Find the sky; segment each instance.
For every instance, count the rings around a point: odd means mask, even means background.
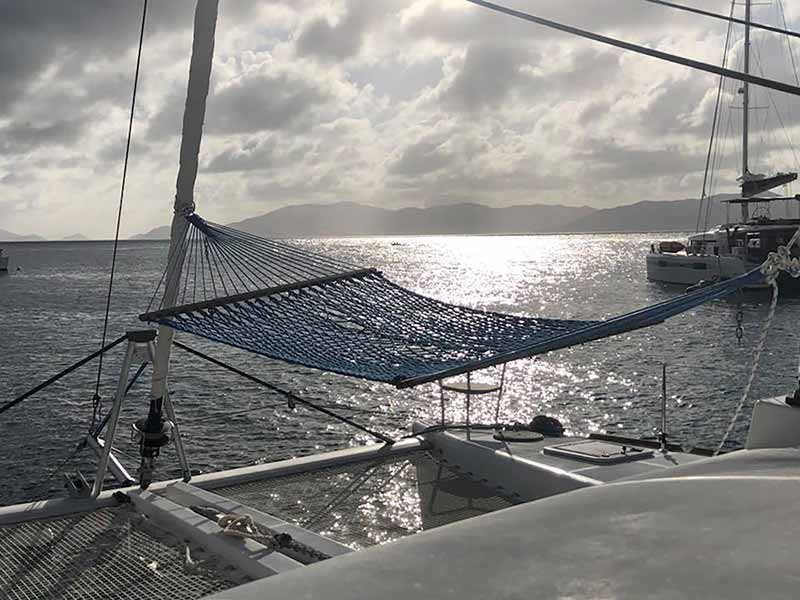
[[[640,201],[699,197],[718,82],[714,76],[616,50],[499,15],[461,0],[221,0],[213,69],[195,197],[198,213],[215,222],[231,222],[293,204],[352,201],[390,208],[472,202],[496,206],[537,203],[608,207]],[[20,234],[35,233],[56,239],[78,233],[95,238],[113,238],[142,7],[138,0],[0,0],[0,227]],[[191,45],[194,0],[150,0],[149,4],[122,226],[123,238],[170,222]],[[721,63],[727,24],[633,0],[509,0],[505,5],[587,29],[715,64]],[[753,172],[796,169],[790,142],[800,138],[800,107],[794,98],[760,92],[754,98]],[[735,86],[728,85],[723,103],[721,159],[714,191],[733,191],[737,175],[739,118]],[[755,71],[794,83],[785,37],[754,34]],[[780,9],[777,1],[754,9],[754,19],[778,24]],[[721,13],[730,11],[730,0],[686,0],[687,4]],[[741,31],[735,29],[730,67],[741,66]],[[790,28],[800,29],[800,10],[786,1],[785,15]]]

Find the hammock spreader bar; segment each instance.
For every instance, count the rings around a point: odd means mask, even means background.
[[[139,318],[282,361],[405,388],[647,327],[706,302],[759,282],[763,276],[757,271],[605,321],[585,321],[523,317],[456,306],[421,295],[390,282],[380,272],[327,258],[296,245],[263,238],[207,222],[192,214],[185,244],[186,260],[181,274],[184,279],[180,307],[161,307]]]

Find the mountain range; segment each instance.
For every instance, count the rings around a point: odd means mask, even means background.
[[[0,228],[0,242],[17,241],[43,241],[46,239],[38,235],[30,234],[17,234]]]
[[[674,201],[648,201],[607,209],[536,204],[496,208],[478,204],[466,203],[424,208],[388,209],[348,202],[323,205],[308,204],[287,206],[262,215],[228,224],[234,228],[267,238],[376,235],[451,234],[522,234],[529,233],[592,232],[694,231],[697,223],[698,199],[686,199]],[[707,222],[708,226],[726,222],[725,205],[714,201]],[[132,239],[169,239],[169,226],[161,226]],[[720,195],[717,200],[728,198]]]
[[[605,209],[556,205],[531,204],[506,207],[491,207],[479,204],[465,203],[425,208],[390,209],[348,202],[329,204],[306,204],[283,207],[265,214],[228,224],[232,227],[263,237],[278,238],[373,235],[458,234],[525,234],[578,232],[582,233],[668,231],[694,231],[697,224],[698,199],[685,199],[672,201],[646,201]],[[728,221],[726,204],[717,201],[735,197],[731,195],[716,196],[708,216],[700,222],[701,229]],[[43,237],[34,234],[22,235],[0,229],[0,241],[45,241]],[[169,226],[165,225],[130,238],[144,240],[169,239]],[[87,239],[79,233],[62,239],[75,241]],[[734,207],[733,216],[739,212]]]

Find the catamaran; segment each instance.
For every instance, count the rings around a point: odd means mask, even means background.
[[[93,424],[81,447],[97,455],[94,477],[75,471],[67,480],[71,495],[0,508],[0,596],[10,599],[162,599],[351,598],[706,597],[795,597],[798,576],[800,428],[800,393],[756,401],[744,449],[724,454],[727,440],[747,404],[777,302],[779,273],[800,274],[791,251],[800,238],[800,230],[758,269],[667,301],[604,321],[563,320],[492,313],[448,304],[397,286],[377,271],[209,222],[195,213],[194,188],[216,28],[218,0],[198,0],[170,248],[158,306],[149,306],[141,321],[157,326],[129,332],[0,407],[0,419],[41,390],[94,359],[124,345],[125,349],[111,411]],[[599,435],[566,437],[553,419],[534,419],[528,427],[470,423],[469,402],[495,393],[499,420],[504,370],[496,387],[472,380],[478,370],[662,323],[671,317],[761,281],[771,288],[774,300],[754,353],[751,376],[720,446],[707,452],[686,452],[668,438],[665,378],[659,437],[652,440]],[[230,371],[285,398],[289,408],[314,410],[375,437],[377,443],[299,458],[204,474],[192,470],[167,382],[171,350],[178,349]],[[404,388],[433,384],[442,395],[439,423],[416,423],[404,439],[395,439],[173,338],[178,331],[289,363]],[[320,523],[334,513],[355,532],[386,516],[372,511],[353,516],[339,507],[376,473],[383,473],[382,490],[408,465],[415,471],[416,506],[400,508],[422,515],[418,524],[404,528],[405,537],[382,545],[337,539]],[[136,401],[130,387],[146,365],[153,365],[149,401],[131,429],[139,448],[139,472],[132,476],[114,448],[125,405]],[[181,477],[157,481],[155,468],[165,447],[175,451]],[[446,416],[445,392],[466,395],[466,423],[452,423]],[[473,3],[560,30],[565,26],[480,0]],[[728,75],[800,95],[800,88],[732,72]],[[318,502],[309,519],[293,519],[291,510]]]
[[[740,197],[724,200],[731,207],[740,207],[740,220],[726,223],[689,236],[688,242],[660,241],[652,244],[646,259],[647,276],[649,280],[688,286],[734,278],[761,264],[770,253],[785,245],[800,225],[800,218],[772,218],[769,207],[781,201],[796,205],[800,196],[763,195],[775,188],[788,185],[797,179],[797,172],[778,172],[770,176],[751,172],[749,155],[751,111],[759,107],[751,106],[750,82],[744,81],[738,91],[742,98],[741,112],[742,118]],[[744,46],[743,71],[749,74],[751,70],[751,0],[745,0],[744,5]],[[708,156],[710,160],[720,124],[719,115],[723,99],[724,77],[720,78]],[[707,162],[697,223],[699,227],[703,222],[702,215],[714,200],[706,196],[706,192],[711,164]],[[780,277],[785,290],[797,287],[794,278]],[[726,44],[723,66],[727,63],[730,47]],[[795,255],[800,255],[800,251],[794,250]]]

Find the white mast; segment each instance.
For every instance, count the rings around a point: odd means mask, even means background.
[[[749,83],[744,82],[742,87],[743,99],[743,119],[742,142],[742,183],[746,182],[749,174],[748,157],[749,131]],[[745,30],[744,53],[744,74],[750,74],[750,32],[751,10],[751,0],[745,0]],[[742,222],[746,222],[749,218],[749,207],[746,202],[742,202],[741,207]]]
[[[177,298],[182,269],[185,257],[183,243],[189,224],[185,217],[194,211],[193,191],[198,169],[198,160],[213,57],[215,31],[219,0],[198,0],[194,18],[194,35],[180,151],[180,163],[177,179],[168,263],[169,267],[161,307],[166,308],[174,306]],[[174,331],[168,327],[160,325],[158,333],[151,391],[151,399],[163,398],[166,388],[171,348]]]

